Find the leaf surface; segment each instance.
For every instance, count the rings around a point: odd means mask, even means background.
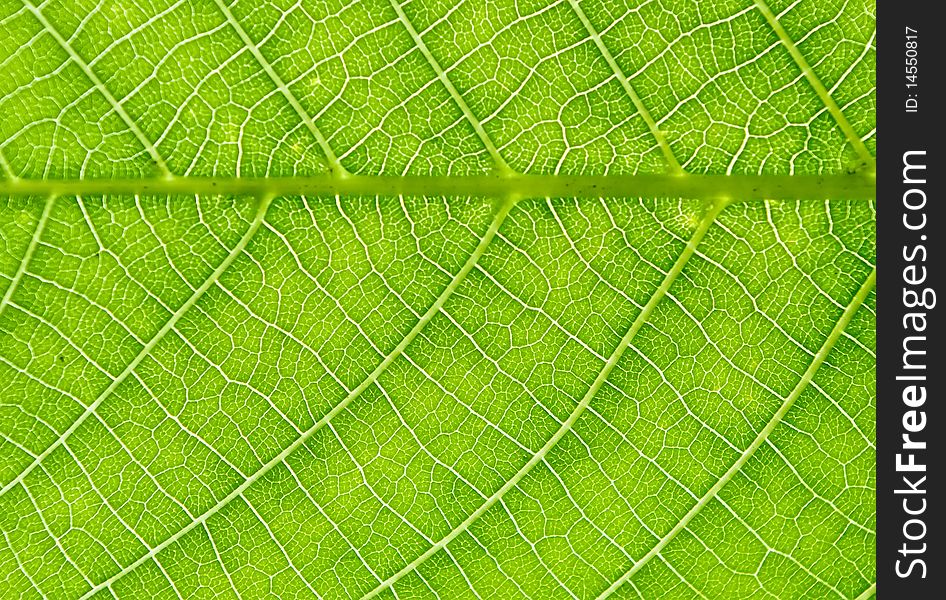
[[[153,2],[0,0],[0,148],[0,580],[4,597],[597,598],[868,598],[874,594],[875,311],[873,6],[863,2],[410,1],[214,0]]]

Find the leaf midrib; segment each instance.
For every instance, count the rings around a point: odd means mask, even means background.
[[[516,198],[610,198],[666,197],[729,202],[756,200],[873,200],[876,195],[874,171],[867,170],[854,173],[813,175],[624,174],[586,175],[556,175],[507,173],[458,176],[328,175],[286,177],[186,177],[91,179],[0,179],[0,195],[57,196],[92,195],[241,195],[262,197],[307,195],[320,196],[386,196]]]

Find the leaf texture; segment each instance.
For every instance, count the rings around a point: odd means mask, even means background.
[[[0,596],[65,598],[750,598],[870,598],[874,592],[875,311],[873,6],[865,2],[669,2],[625,0],[493,1],[167,0],[157,2],[0,0],[0,114]]]

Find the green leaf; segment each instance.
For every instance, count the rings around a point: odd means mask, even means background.
[[[263,0],[49,0],[0,2],[0,381],[0,596],[65,598],[370,598],[869,598],[875,594],[874,4],[861,0],[674,2],[623,0]]]

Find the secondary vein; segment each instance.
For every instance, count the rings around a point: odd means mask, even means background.
[[[516,201],[515,197],[508,197],[497,204],[492,222],[467,261],[433,303],[403,339],[365,379],[319,420],[288,446],[208,510],[114,575],[94,586],[81,599],[88,599],[101,590],[107,588],[195,528],[206,521],[237,497],[241,497],[244,491],[260,478],[284,460],[341,412],[365,390],[376,382],[382,373],[398,358],[421,331],[440,311],[448,299],[454,292],[483,255]]]
[[[716,498],[720,491],[742,468],[755,452],[768,438],[813,378],[828,354],[868,295],[874,289],[876,281],[876,268],[874,268],[848,305],[799,381],[775,413],[735,462],[666,535],[646,554],[627,571],[598,596],[598,600],[604,600],[632,578],[640,569],[663,550],[692,520],[709,502]]]
[[[343,167],[334,151],[328,143],[327,139],[316,125],[311,117],[287,85],[275,71],[273,67],[261,52],[258,47],[238,21],[227,5],[221,0],[214,0],[218,8],[244,44],[279,91],[283,95],[311,133],[322,150],[332,170],[337,177],[344,177],[348,174],[347,170]]]
[[[51,453],[63,444],[66,440],[118,387],[125,380],[160,341],[176,324],[180,319],[218,279],[242,252],[261,225],[272,198],[267,197],[259,201],[258,209],[253,221],[237,244],[203,284],[184,302],[164,325],[142,348],[135,357],[65,431],[39,455],[18,475],[0,490],[0,497],[19,484]]]
[[[9,303],[13,294],[24,274],[33,255],[44,230],[55,201],[56,195],[50,195],[47,199],[42,213],[37,223],[36,227],[20,263],[0,302],[0,314],[2,314],[4,309]]]
[[[13,170],[12,165],[8,161],[2,152],[3,144],[0,144],[0,172],[2,172],[5,178],[12,179],[17,179],[17,176]]]
[[[820,80],[776,16],[764,0],[755,0],[756,5],[802,72],[827,109],[843,132],[865,166],[871,169],[875,168],[875,160],[825,86]]]
[[[670,167],[671,173],[676,174],[682,174],[683,170],[669,145],[663,132],[662,132],[625,74],[576,0],[568,0],[571,7],[576,14],[591,38],[617,78],[625,92],[633,103],[655,139]]]
[[[76,51],[45,16],[38,7],[28,0],[22,0],[25,7],[40,23],[56,42],[69,56],[89,79],[95,87],[142,145],[153,161],[156,167],[167,177],[173,176],[164,159],[159,153],[152,142],[137,125],[121,104],[83,58]]]
[[[875,596],[876,592],[876,582],[873,582],[865,591],[858,596],[855,600],[867,600]]]
[[[512,173],[512,169],[500,154],[495,144],[485,130],[481,122],[474,114],[462,96],[447,76],[445,71],[429,50],[422,38],[404,12],[402,6],[395,0],[390,0],[391,5],[397,13],[399,19],[412,38],[414,42],[436,74],[438,78],[456,103],[486,148],[500,173]]]
[[[478,508],[454,529],[426,551],[364,596],[361,600],[369,600],[389,588],[406,575],[412,572],[432,556],[444,548],[454,539],[465,531],[510,490],[516,486],[536,465],[540,463],[564,436],[569,432],[591,402],[597,392],[607,379],[626,349],[642,326],[648,321],[655,308],[663,298],[684,267],[720,211],[727,205],[723,201],[709,205],[706,213],[683,251],[647,303],[635,319],[583,397],[569,416],[547,442],[502,486],[497,490]]]

